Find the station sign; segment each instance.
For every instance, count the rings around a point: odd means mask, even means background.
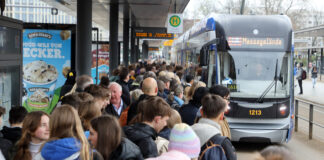
[[[172,39],[174,38],[174,34],[170,33],[167,33],[167,29],[166,28],[152,27],[137,27],[134,29],[135,33],[135,37],[137,38],[154,39]]]
[[[149,47],[149,51],[159,51],[159,47]]]
[[[178,14],[170,13],[169,12],[167,21],[168,25],[168,33],[182,33],[183,31],[183,14]]]
[[[168,40],[164,42],[163,45],[166,46],[172,46],[173,42],[173,40]]]

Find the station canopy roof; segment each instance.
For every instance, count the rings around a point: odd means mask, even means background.
[[[324,37],[324,25],[320,25],[320,26],[311,27],[298,30],[297,29],[294,33],[296,38],[297,37]]]
[[[183,13],[183,12],[190,0],[118,0],[119,4],[119,35],[122,35],[123,29],[123,10],[124,4],[129,4],[130,8],[130,13],[134,15],[136,20],[136,27],[166,27],[166,20],[169,13],[174,13],[175,10],[177,14],[178,13]],[[109,30],[109,18],[110,4],[112,0],[92,0],[92,20],[97,24],[103,27],[104,29]],[[70,15],[77,16],[77,0],[41,0],[44,2]]]

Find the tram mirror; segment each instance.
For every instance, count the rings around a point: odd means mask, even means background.
[[[208,64],[208,53],[206,48],[201,48],[200,53],[200,66],[207,66]]]

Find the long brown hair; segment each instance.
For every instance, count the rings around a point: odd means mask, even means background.
[[[50,137],[49,141],[55,140],[63,138],[73,137],[79,140],[81,144],[80,153],[80,159],[84,160],[88,160],[90,159],[89,148],[89,144],[85,136],[80,119],[77,112],[72,106],[68,105],[62,105],[54,110],[50,118]]]
[[[89,130],[90,126],[90,121],[94,118],[101,116],[101,112],[100,107],[95,101],[89,101],[91,102],[87,102],[81,103],[81,104],[78,109],[78,113],[80,117],[80,119],[82,123],[83,128],[86,132],[86,130]]]
[[[96,118],[91,121],[91,126],[97,133],[97,143],[96,148],[101,154],[104,158],[105,160],[109,160],[110,154],[120,145],[122,138],[122,130],[117,119],[113,116],[109,115],[105,116],[101,116]]]
[[[29,145],[31,141],[32,137],[34,133],[40,125],[41,121],[41,117],[44,115],[49,116],[47,113],[40,111],[35,111],[27,114],[23,121],[22,130],[22,135],[20,139],[17,143],[16,145],[18,149],[16,154],[14,158],[14,160],[20,160],[22,159],[27,160],[31,160],[32,158],[32,156],[29,150]]]

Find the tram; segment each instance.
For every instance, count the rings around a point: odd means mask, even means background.
[[[293,126],[293,115],[294,111],[293,100],[294,93],[293,62],[293,33],[290,19],[285,15],[224,15],[212,14],[189,29],[174,45],[176,52],[174,57],[182,57],[187,54],[194,56],[199,55],[199,57],[193,60],[198,60],[203,69],[202,81],[206,83],[208,87],[217,84],[225,86],[230,89],[230,102],[228,110],[225,114],[231,130],[232,141],[255,142],[266,142],[277,143],[288,142],[291,137]],[[189,59],[181,58],[181,64],[188,63]]]

